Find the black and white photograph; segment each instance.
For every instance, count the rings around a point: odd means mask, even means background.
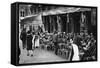
[[[80,61],[78,62],[87,61],[97,61],[97,8],[92,6],[76,6],[64,5],[46,4],[42,4],[36,3],[38,4],[32,3],[34,4],[30,4],[20,3],[22,4],[18,4],[18,42],[19,42],[18,45],[15,46],[19,47],[17,49],[18,54],[17,55],[19,59],[18,58],[18,63],[20,64],[24,64],[45,63],[62,62],[66,63],[69,62],[73,62]]]

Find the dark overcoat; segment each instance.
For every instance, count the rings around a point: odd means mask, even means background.
[[[27,35],[27,50],[32,50],[32,38],[33,38],[31,34],[29,35]]]

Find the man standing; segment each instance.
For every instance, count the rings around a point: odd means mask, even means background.
[[[27,35],[27,49],[28,53],[27,56],[31,55],[32,56],[33,56],[32,51],[32,40],[33,38],[30,30],[29,32],[28,30]]]
[[[25,48],[26,42],[26,29],[23,29],[21,33],[20,38],[22,40],[23,50]]]

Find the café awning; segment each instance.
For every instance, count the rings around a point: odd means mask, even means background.
[[[35,15],[31,15],[21,18],[21,23],[26,24],[31,24],[38,25],[42,25],[42,21],[41,14],[37,14]]]

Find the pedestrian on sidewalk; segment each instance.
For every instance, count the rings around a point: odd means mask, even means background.
[[[28,31],[27,34],[27,53],[28,51],[27,56],[33,56],[32,45],[32,37],[33,39],[31,31]]]

